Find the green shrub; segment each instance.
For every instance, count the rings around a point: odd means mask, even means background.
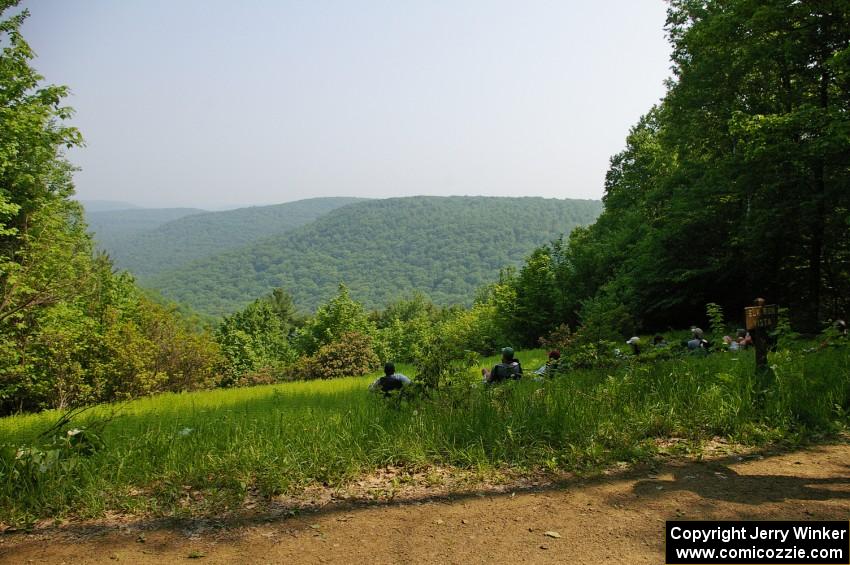
[[[619,342],[623,336],[633,335],[635,331],[635,322],[627,307],[610,292],[606,289],[601,289],[593,298],[583,301],[580,314],[581,325],[576,333],[576,341],[582,344],[606,341]]]
[[[436,333],[429,338],[420,349],[415,361],[417,378],[426,386],[430,388],[440,388],[441,386],[461,383],[466,385],[470,370],[476,366],[478,361],[478,355],[471,351],[463,351],[459,352],[449,345],[450,338],[444,334]]]
[[[235,386],[242,387],[265,385],[273,384],[284,379],[282,379],[283,375],[272,371],[269,367],[265,367],[255,371],[247,372],[239,377],[235,382]]]
[[[716,344],[722,343],[722,338],[726,333],[727,329],[722,308],[721,306],[715,303],[708,303],[706,306],[706,313],[708,318],[712,341]]]
[[[266,374],[279,374],[281,369],[294,361],[297,354],[287,338],[297,321],[289,295],[277,288],[272,295],[256,300],[241,311],[224,318],[215,330],[215,339],[221,348],[225,361],[222,365],[223,378],[222,385],[227,386],[244,382],[243,377],[259,372]]]
[[[369,336],[375,335],[376,330],[375,326],[369,319],[362,305],[351,298],[348,289],[344,284],[340,284],[337,295],[319,308],[314,317],[308,320],[297,334],[294,340],[296,347],[301,354],[313,355],[323,346],[341,341],[344,334],[353,332]]]
[[[551,349],[566,350],[570,347],[575,339],[575,335],[567,324],[561,324],[544,336],[539,339],[539,343],[543,348],[551,350]]]
[[[377,369],[380,361],[373,348],[373,341],[370,336],[356,332],[342,333],[338,341],[321,346],[316,354],[311,356],[304,356],[295,363],[291,371],[296,378],[307,379],[327,379],[351,376],[361,376]]]

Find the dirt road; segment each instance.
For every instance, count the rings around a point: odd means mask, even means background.
[[[336,503],[292,516],[278,513],[231,521],[136,522],[104,526],[71,526],[30,534],[0,534],[0,563],[160,563],[183,562],[214,563],[462,563],[664,563],[664,528],[666,519],[818,519],[847,520],[850,516],[850,444],[843,442],[776,455],[770,453],[728,456],[701,461],[681,461],[650,468],[608,474],[592,479],[576,479],[528,490],[464,494],[438,499],[422,497],[385,503]]]

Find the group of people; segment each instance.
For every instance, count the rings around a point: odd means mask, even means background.
[[[495,384],[510,380],[519,380],[523,374],[522,366],[511,347],[504,347],[501,352],[501,361],[493,366],[492,369],[482,368],[481,372],[484,384]],[[396,371],[394,364],[387,362],[384,367],[384,375],[375,380],[369,387],[370,391],[382,393],[387,397],[394,391],[401,390],[412,382],[408,377]],[[744,329],[738,329],[734,338],[728,335],[723,337],[723,342],[729,351],[737,351],[753,345],[753,339],[749,332]],[[690,351],[708,351],[712,344],[706,339],[702,328],[691,326],[691,339],[681,342]],[[547,362],[534,372],[537,379],[551,375],[556,371],[561,355],[559,350],[553,350],[548,353]],[[634,355],[641,354],[641,340],[637,335],[626,341]],[[662,335],[658,334],[653,337],[652,348],[667,348],[669,344]],[[843,320],[837,320],[834,326],[841,336],[848,336],[848,324]]]
[[[722,338],[724,342],[730,351],[737,351],[752,346],[753,342],[752,336],[744,329],[737,330],[735,339],[727,335]]]
[[[482,368],[481,372],[484,384],[495,384],[509,380],[519,380],[523,374],[522,366],[519,360],[515,358],[514,350],[510,347],[504,347],[501,352],[502,356],[501,362],[494,365],[492,369]],[[551,376],[557,369],[561,354],[559,350],[553,350],[548,353],[546,363],[533,372],[537,380],[547,376]]]
[[[705,337],[703,329],[692,325],[690,339],[682,340],[681,345],[688,350],[693,352],[704,351],[708,351],[713,344]],[[730,351],[736,351],[751,346],[753,343],[750,333],[743,329],[738,329],[734,338],[728,335],[723,337],[724,343]],[[631,347],[631,353],[638,356],[642,350],[642,341],[637,335],[624,342]],[[669,345],[663,335],[658,334],[653,337],[652,343],[652,347],[656,349],[669,347]]]
[[[510,347],[504,347],[501,352],[501,361],[493,366],[491,370],[483,367],[481,371],[484,384],[495,384],[510,380],[519,380],[523,374],[522,366],[519,360],[515,358],[514,350]],[[384,374],[369,385],[369,391],[389,396],[395,391],[401,391],[412,382],[407,376],[397,372],[394,364],[389,362],[384,365]],[[560,357],[560,351],[553,350],[548,353],[547,362],[533,373],[538,377],[550,376],[556,370]]]
[[[722,340],[729,351],[737,351],[741,349],[747,348],[753,345],[753,338],[747,330],[743,329],[738,329],[734,338],[729,335],[723,336]],[[705,338],[701,329],[697,327],[692,327],[692,339],[686,343],[689,350],[703,349],[708,350],[712,344]]]

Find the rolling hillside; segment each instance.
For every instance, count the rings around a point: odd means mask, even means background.
[[[137,232],[124,236],[97,236],[100,245],[109,252],[118,267],[129,270],[143,281],[148,277],[167,269],[179,268],[192,261],[251,243],[262,238],[280,234],[297,227],[304,225],[333,210],[360,200],[356,198],[339,198],[308,199],[276,205],[243,208],[218,212],[204,212],[196,209],[192,215],[174,218],[173,221],[163,222],[143,232]],[[130,211],[123,211],[115,214],[126,216]]]
[[[570,231],[576,226],[592,223],[602,209],[600,201],[527,198],[454,197],[411,197],[365,201],[340,208],[301,228],[222,254],[214,255],[175,270],[165,272],[143,281],[168,297],[206,313],[217,315],[228,313],[280,285],[292,293],[297,305],[310,311],[334,293],[339,282],[346,282],[355,298],[372,308],[419,289],[438,304],[470,303],[478,286],[496,279],[502,266],[519,265],[525,256],[537,246]]]
[[[93,212],[110,211],[132,209],[139,209],[143,207],[128,202],[108,200],[79,200],[80,204],[82,204],[86,212]]]
[[[93,233],[99,247],[111,252],[115,242],[125,240],[132,241],[132,238],[144,232],[156,229],[164,224],[195,214],[204,213],[204,210],[192,208],[154,208],[150,209],[138,208],[114,210],[106,209],[91,211],[84,204],[89,231]]]

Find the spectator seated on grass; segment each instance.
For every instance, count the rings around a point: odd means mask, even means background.
[[[663,348],[668,347],[668,343],[665,339],[663,335],[659,334],[656,334],[653,339],[653,348]]]
[[[709,341],[703,338],[694,338],[683,343],[690,352],[707,353],[711,345]]]
[[[502,382],[509,379],[519,380],[522,375],[522,370],[520,362],[514,358],[514,350],[509,347],[502,348],[502,361],[494,366],[492,370],[488,371],[485,367],[481,369],[485,384],[493,384]]]
[[[733,339],[731,336],[727,335],[723,337],[723,341],[727,349],[731,352],[738,351],[741,347],[737,340]]]
[[[541,377],[552,376],[557,370],[561,354],[559,350],[553,350],[548,353],[548,361],[533,373]]]
[[[738,329],[736,333],[736,340],[740,348],[745,348],[753,345],[752,336],[744,329]]]
[[[634,336],[627,340],[626,344],[630,346],[632,354],[636,356],[640,355],[641,351],[640,344],[640,339],[638,336]]]
[[[402,391],[406,386],[410,385],[411,381],[408,377],[400,373],[396,373],[394,364],[389,362],[384,365],[385,375],[378,378],[368,387],[371,392],[382,393],[386,397],[390,396],[393,391]]]

